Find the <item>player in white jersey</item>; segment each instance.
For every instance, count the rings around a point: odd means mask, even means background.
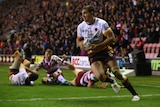
[[[67,81],[64,77],[61,70],[59,66],[60,63],[55,60],[51,58],[52,54],[53,54],[51,49],[47,49],[45,52],[44,59],[36,66],[35,70],[37,71],[41,68],[43,68],[47,74],[47,77],[43,77],[42,79],[42,83],[45,84],[59,84],[66,85],[70,85],[69,81],[68,83]]]
[[[30,64],[28,60],[24,59],[23,58],[21,54],[20,55],[19,51],[16,51],[14,54],[14,61],[10,67],[9,66],[10,71],[8,73],[9,80],[13,83],[12,84],[21,86],[22,85],[33,85],[35,80],[39,79],[38,78],[38,72],[30,69],[29,67],[28,69],[29,64]]]
[[[130,91],[133,96],[132,101],[139,101],[140,99],[140,98],[135,90],[132,86],[127,77],[121,74],[120,69],[117,63],[117,61],[113,53],[111,53],[110,49],[107,47],[115,42],[115,37],[113,32],[106,21],[102,19],[98,18],[94,16],[94,10],[93,6],[89,5],[86,6],[84,6],[82,10],[82,17],[84,21],[78,25],[77,30],[77,44],[81,49],[82,50],[86,50],[88,53],[89,60],[91,65],[91,69],[94,73],[95,75],[100,81],[105,82],[105,79],[103,78],[105,74],[105,71],[103,67],[105,65],[109,67],[114,75],[119,79],[126,88]],[[84,45],[84,41],[87,41],[87,45]]]
[[[51,57],[55,60],[57,60],[63,62],[75,75],[76,76],[73,80],[69,81],[73,86],[81,86],[95,88],[106,88],[107,84],[106,82],[107,82],[111,83],[111,86],[114,91],[114,92],[118,93],[123,86],[119,86],[114,78],[111,77],[108,72],[105,73],[104,78],[106,78],[106,80],[108,81],[104,82],[103,81],[101,85],[94,84],[99,81],[95,76],[93,72],[94,71],[88,70],[90,71],[86,71],[82,69],[75,68],[74,65],[73,65],[70,63],[64,60],[68,57],[65,55],[63,55],[62,58],[59,58],[59,57],[55,55]]]

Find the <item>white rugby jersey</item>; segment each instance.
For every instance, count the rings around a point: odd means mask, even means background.
[[[80,80],[80,84],[83,86],[87,86],[89,81],[94,81],[94,82],[98,81],[92,71],[87,71],[89,72],[85,72],[81,78]]]
[[[99,18],[95,18],[95,22],[93,24],[89,25],[84,21],[78,25],[77,31],[77,35],[83,37],[85,39],[91,39],[95,38],[93,39],[99,39],[95,41],[97,42],[95,43],[98,43],[102,41],[103,41],[103,32],[109,28],[109,27],[108,23],[104,20]]]

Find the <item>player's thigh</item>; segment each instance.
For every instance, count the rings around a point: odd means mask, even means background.
[[[93,71],[97,78],[101,77],[101,75],[103,75],[105,73],[102,62],[100,61],[96,61],[92,63],[91,66],[91,70]]]
[[[118,66],[117,60],[111,60],[107,62],[108,67],[111,68],[115,66]]]
[[[76,86],[76,78],[72,79],[74,80],[68,81],[74,86]]]
[[[119,74],[120,70],[119,66],[116,60],[110,60],[110,62],[109,60],[107,64],[110,69],[113,73],[116,72],[118,72]]]

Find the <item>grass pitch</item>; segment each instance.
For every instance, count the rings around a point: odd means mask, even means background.
[[[106,89],[102,89],[81,87],[68,86],[54,85],[45,85],[41,84],[41,78],[45,76],[47,76],[46,75],[43,70],[40,70],[40,75],[37,81],[36,80],[34,86],[13,86],[8,79],[7,75],[9,68],[8,70],[8,65],[0,65],[0,107],[159,107],[160,105],[160,77],[158,76],[149,76],[141,77],[143,76],[133,77],[129,77],[129,79],[132,84],[141,97],[141,100],[137,102],[131,102],[132,96],[127,89],[123,88],[118,94],[114,93],[112,89],[109,84]],[[71,71],[67,70],[63,70],[64,75],[66,79],[70,80],[74,78],[74,74]],[[118,83],[121,84],[120,81],[117,80]]]

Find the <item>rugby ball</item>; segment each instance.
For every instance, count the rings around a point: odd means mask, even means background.
[[[89,50],[91,45],[90,40],[86,39],[83,41],[83,46],[85,50]]]

